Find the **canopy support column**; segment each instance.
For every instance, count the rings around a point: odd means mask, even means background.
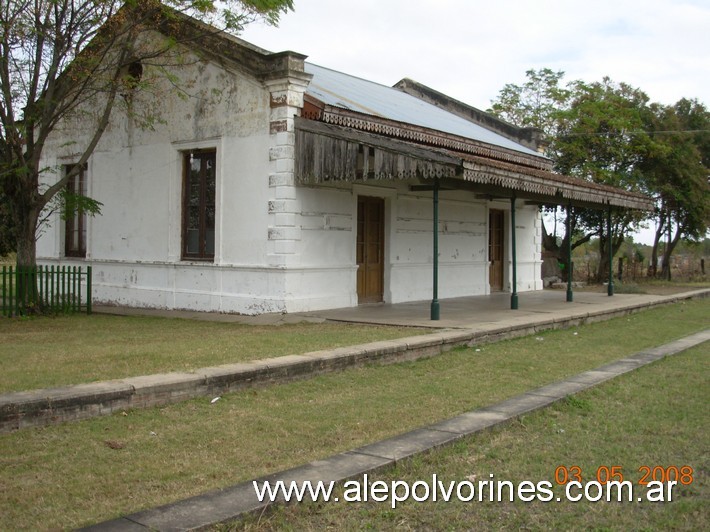
[[[608,267],[609,271],[608,282],[608,296],[613,296],[614,294],[613,268],[612,243],[611,213],[611,205],[609,205],[607,211],[607,232],[608,252],[609,256],[608,260],[609,262]]]
[[[516,238],[516,219],[515,221],[516,210],[515,206],[516,200],[515,194],[511,199],[511,239],[512,271],[512,280],[511,303],[511,309],[514,310],[518,309],[517,276],[517,261]]]
[[[433,264],[433,293],[430,311],[430,319],[435,321],[440,319],[440,307],[438,297],[438,237],[439,215],[439,180],[435,177],[433,191],[433,256],[432,260]]]
[[[572,268],[572,205],[568,203],[567,206],[567,218],[566,222],[567,228],[567,302],[570,303],[574,300],[574,295],[572,292],[572,275],[574,271]]]

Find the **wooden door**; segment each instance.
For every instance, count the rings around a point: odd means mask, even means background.
[[[359,304],[372,303],[383,301],[384,269],[384,199],[375,197],[361,196],[358,199],[356,256],[358,266],[357,275],[357,291]]]
[[[491,209],[489,215],[489,259],[490,263],[489,270],[490,291],[503,291],[504,253],[504,211],[500,210]]]

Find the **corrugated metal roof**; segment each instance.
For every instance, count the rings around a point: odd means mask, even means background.
[[[348,109],[353,111],[423,127],[505,148],[523,153],[540,157],[539,153],[481,126],[401,91],[397,89],[305,62],[305,71],[314,76],[306,92],[327,105]]]

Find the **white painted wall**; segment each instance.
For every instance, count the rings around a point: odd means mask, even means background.
[[[432,293],[433,214],[431,193],[409,193],[406,183],[379,182],[375,185],[357,184],[296,189],[301,212],[297,218],[302,230],[299,244],[300,268],[291,270],[288,309],[292,311],[357,306],[355,254],[357,195],[366,195],[385,198],[385,302],[396,303],[431,299]],[[508,210],[508,228],[510,202],[493,203],[476,199],[472,193],[460,191],[440,192],[439,215],[439,298],[490,294],[488,278],[488,208]],[[540,223],[537,208],[518,206],[516,212],[518,263],[518,291],[541,289],[540,272]],[[510,244],[508,239],[506,283],[509,291],[512,278]]]
[[[211,63],[187,60],[179,72],[188,97],[180,97],[170,84],[155,84],[152,94],[141,94],[134,97],[130,111],[137,114],[163,104],[160,120],[151,130],[139,127],[124,104],[116,107],[109,127],[88,163],[88,194],[103,204],[101,215],[88,219],[87,256],[84,262],[94,267],[94,292],[96,301],[126,305],[253,313],[285,310],[282,269],[271,268],[267,257],[270,191],[269,176],[272,171],[269,92],[262,84],[241,73],[228,73]],[[216,255],[214,263],[181,262],[182,151],[198,148],[215,148],[217,156],[217,202]],[[56,167],[75,162],[86,139],[77,134],[85,129],[78,118],[63,129],[66,137],[54,136],[47,148],[46,166]],[[78,261],[63,259],[63,223],[56,214],[51,225],[37,242],[39,259],[73,263]],[[57,180],[59,174],[47,174],[47,181]]]

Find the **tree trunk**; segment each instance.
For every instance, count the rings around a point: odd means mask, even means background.
[[[604,235],[603,232],[600,236],[600,261],[598,267],[596,281],[602,283],[608,281],[610,275],[609,266],[610,252],[612,257],[617,254],[624,241],[624,234],[622,233],[614,237],[611,235]]]
[[[662,238],[665,232],[665,217],[661,216],[659,220],[659,224],[655,231],[654,240],[651,257],[649,265],[648,276],[655,278],[658,274],[658,257],[659,245]]]
[[[542,239],[543,249],[547,252],[554,254],[554,256],[560,266],[560,275],[563,281],[567,283],[569,274],[572,270],[571,266],[568,262],[568,241],[573,238],[574,230],[577,224],[577,219],[574,215],[571,222],[572,230],[572,234],[567,233],[565,223],[565,233],[560,244],[558,244],[556,234],[551,234],[547,232],[544,221],[544,219],[542,225]],[[588,233],[578,240],[572,242],[572,249],[574,249],[590,240],[596,233]]]
[[[32,224],[31,220],[27,220],[18,227],[17,250],[17,258],[16,262],[18,267],[27,267],[31,268],[36,267],[36,242],[34,233],[35,229],[34,224]]]
[[[658,268],[658,240],[654,238],[654,243],[652,249],[652,251],[647,274],[648,277],[656,277]]]
[[[16,227],[17,251],[16,267],[17,271],[16,296],[21,314],[31,314],[42,311],[42,303],[38,289],[36,267],[36,233],[39,214],[39,208],[23,204]]]
[[[680,226],[679,226],[671,242],[670,241],[666,247],[665,252],[663,256],[663,262],[661,276],[664,279],[670,281],[671,279],[670,259],[673,252],[678,243],[679,243],[682,232]]]

